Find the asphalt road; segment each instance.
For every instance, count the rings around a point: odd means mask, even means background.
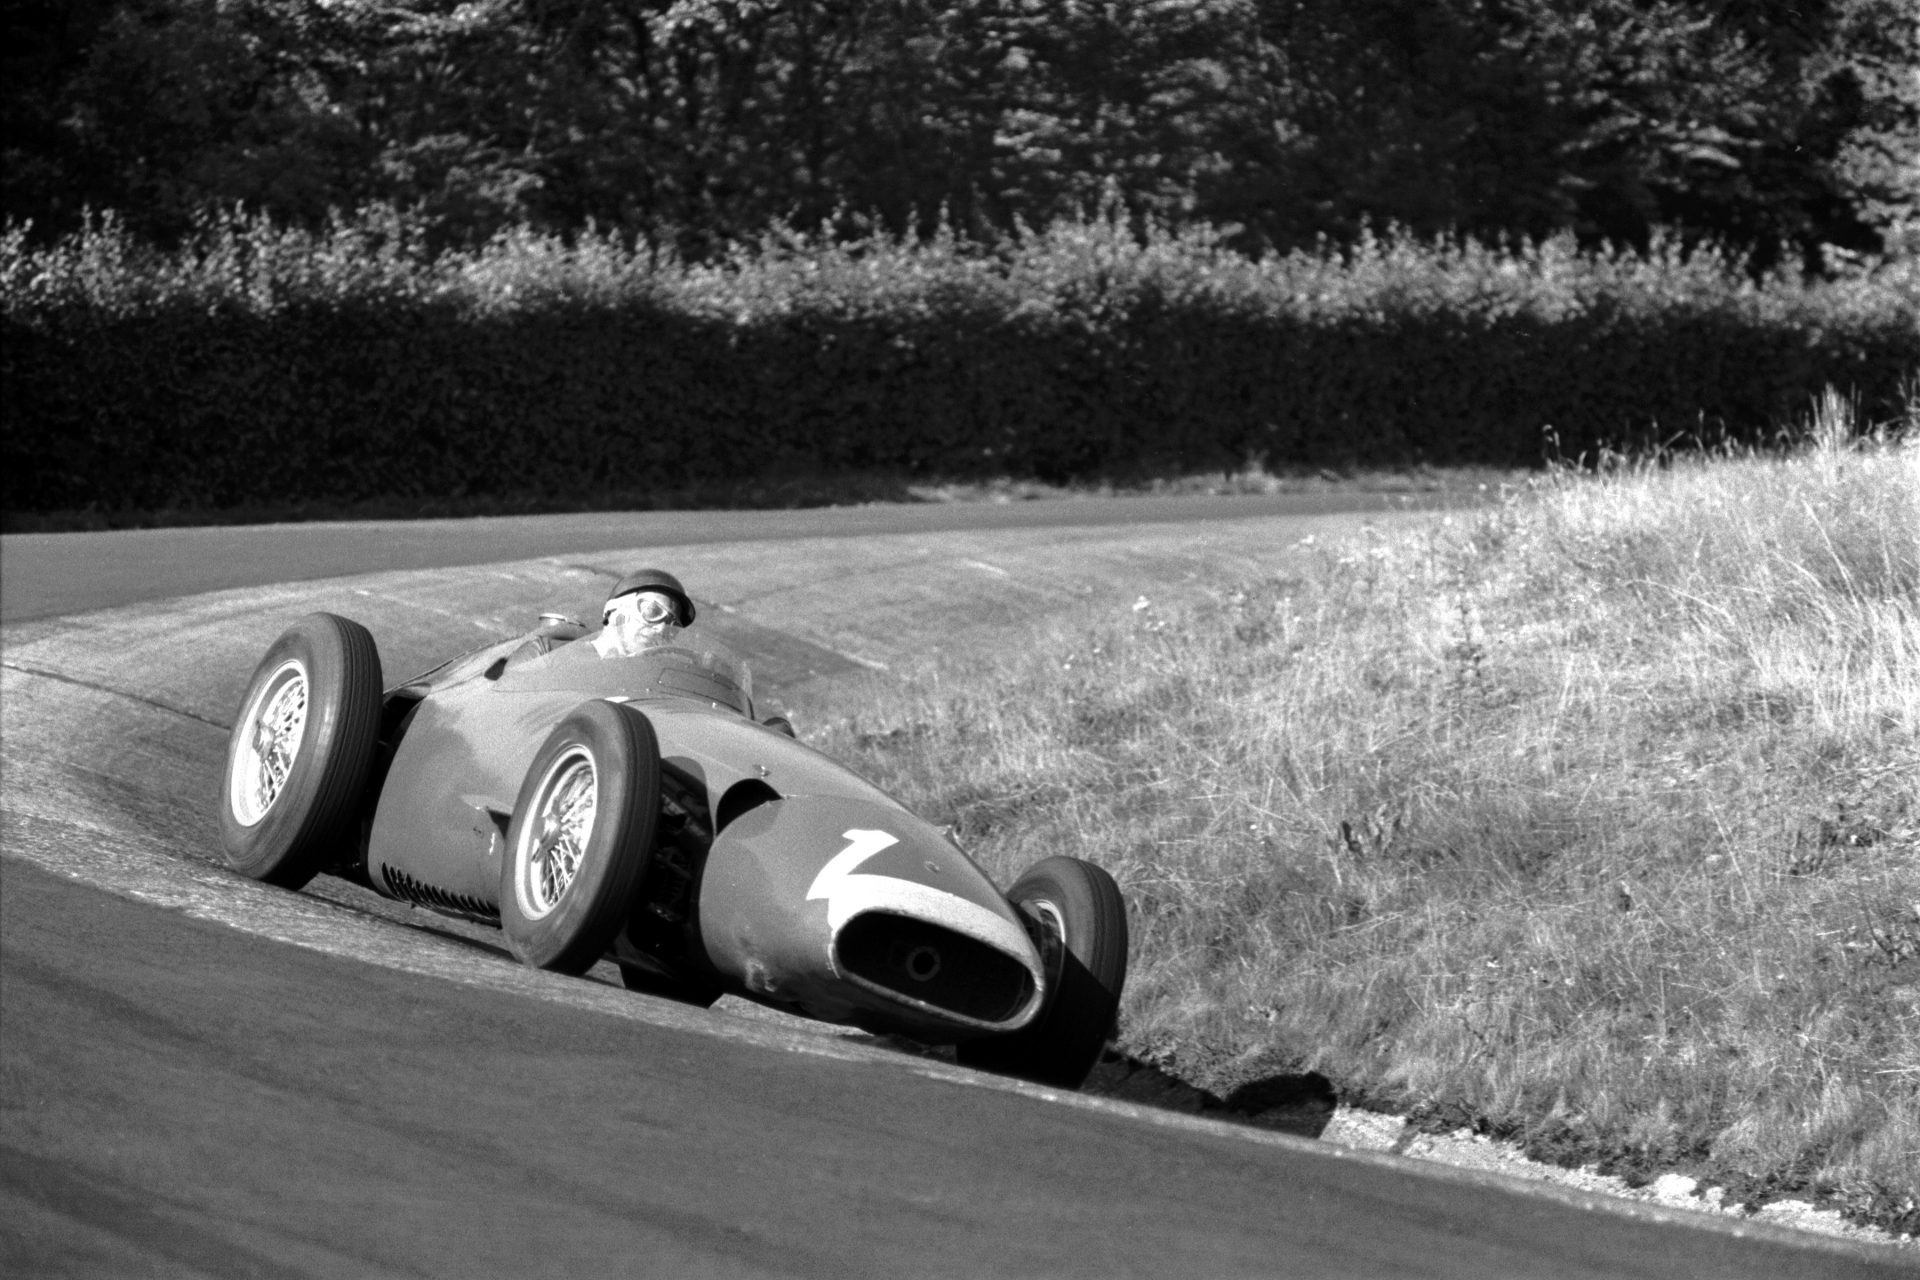
[[[539,557],[564,557],[618,549],[940,533],[1206,523],[1419,509],[1462,500],[1462,494],[1335,492],[1220,497],[1180,495],[1000,502],[934,503],[771,511],[649,512],[406,521],[181,528],[0,536],[0,622],[20,621],[237,587],[387,571],[477,565]]]
[[[362,617],[380,638],[391,677],[480,632],[510,630],[541,606],[587,598],[642,555],[683,570],[698,597],[794,698],[823,698],[858,673],[898,669],[934,643],[977,643],[1013,614],[1121,608],[1143,587],[1159,601],[1204,589],[1208,572],[1279,572],[1302,540],[1352,527],[1350,519],[1266,514],[1192,522],[840,533],[830,512],[767,537],[702,541],[639,527],[582,553],[582,534],[529,521],[524,545],[501,520],[467,538],[383,533],[381,572],[342,568],[365,530],[311,526],[298,536],[194,530],[191,556],[161,538],[83,535],[84,543],[0,541],[0,714],[0,1271],[7,1275],[436,1276],[549,1275],[1834,1276],[1906,1274],[1907,1257],[1614,1202],[994,1080],[864,1041],[723,1011],[703,1012],[515,967],[487,934],[327,887],[291,895],[233,878],[218,865],[210,818],[226,719],[256,655],[291,615],[321,606]]]

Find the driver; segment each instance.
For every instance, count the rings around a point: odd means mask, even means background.
[[[629,573],[618,582],[602,607],[603,629],[588,642],[601,657],[626,657],[671,641],[680,630],[694,622],[696,608],[677,578],[665,571],[648,568]]]

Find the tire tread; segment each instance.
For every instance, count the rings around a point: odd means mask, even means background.
[[[644,881],[659,804],[659,754],[657,736],[643,712],[625,705],[598,700],[580,704],[555,726],[535,757],[517,799],[501,873],[500,904],[502,927],[514,955],[532,967],[572,974],[584,973],[603,956],[626,919]],[[611,750],[595,757],[596,771],[613,765],[627,774],[618,811],[605,815],[622,834],[605,853],[613,865],[592,869],[593,879],[584,885],[579,878],[590,870],[583,867],[566,893],[581,889],[591,900],[561,903],[539,920],[524,919],[518,907],[515,884],[519,845],[538,784],[552,758],[576,738]],[[593,845],[600,846],[602,829],[597,817]]]
[[[1032,1025],[1004,1036],[964,1043],[957,1048],[958,1059],[965,1065],[1066,1088],[1079,1088],[1096,1064],[1116,1018],[1126,972],[1128,937],[1124,898],[1110,874],[1093,863],[1058,855],[1033,864],[1006,893],[1010,901],[1051,900],[1065,915],[1079,918],[1068,925],[1069,955],[1058,986]]]
[[[375,640],[365,626],[337,615],[318,611],[298,619],[271,646],[249,682],[233,732],[239,734],[262,677],[290,656],[302,659],[308,683],[308,729],[287,788],[270,811],[249,829],[234,821],[223,790],[221,809],[222,838],[230,865],[250,877],[288,889],[300,889],[354,838],[378,744],[382,700],[381,665]],[[231,769],[234,747],[230,742],[227,768]]]

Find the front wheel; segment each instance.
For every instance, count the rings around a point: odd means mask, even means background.
[[[660,801],[660,761],[656,735],[644,714],[629,706],[596,700],[577,707],[549,735],[525,776],[509,828],[500,895],[502,929],[514,954],[529,966],[565,973],[582,974],[605,954],[635,901],[647,864]]]
[[[1050,857],[1032,866],[1005,895],[1025,917],[1040,949],[1049,989],[1041,1012],[1029,1026],[1008,1035],[963,1043],[955,1050],[959,1061],[968,1066],[1066,1088],[1078,1088],[1092,1070],[1115,1025],[1126,974],[1128,937],[1125,902],[1111,875],[1095,864],[1069,857]]]
[[[220,819],[222,843],[230,866],[251,878],[298,890],[330,862],[351,851],[377,744],[382,703],[380,662],[373,636],[360,624],[325,612],[300,618],[270,648],[251,679],[229,741]]]

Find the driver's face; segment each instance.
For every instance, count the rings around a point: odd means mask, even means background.
[[[641,591],[624,595],[608,604],[604,634],[612,640],[611,648],[624,655],[631,655],[668,639],[678,632],[678,607],[673,598],[657,591]]]

